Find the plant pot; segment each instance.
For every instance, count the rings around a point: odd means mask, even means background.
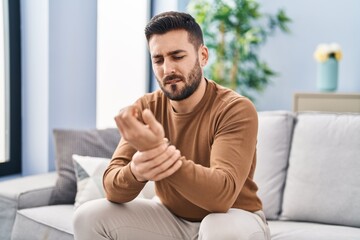
[[[330,92],[335,91],[337,90],[338,80],[338,61],[334,58],[329,58],[324,62],[318,63],[317,74],[317,87],[319,91],[323,91]]]

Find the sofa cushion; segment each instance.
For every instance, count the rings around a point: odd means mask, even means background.
[[[271,239],[274,240],[346,240],[344,239],[352,240],[359,239],[360,233],[360,229],[358,228],[342,226],[331,225],[315,223],[300,222],[284,221],[269,221],[268,223],[271,230]]]
[[[82,156],[74,154],[72,157],[74,161],[74,164],[77,181],[77,191],[75,201],[75,208],[88,201],[96,199],[105,197],[105,193],[103,187],[102,180],[103,174],[107,167],[111,159],[105,158],[98,158],[87,156]]]
[[[14,226],[11,240],[36,240],[49,239],[70,240],[74,240],[73,233],[72,219],[73,217],[74,209],[73,205],[58,205],[54,206],[49,206],[33,208],[24,209],[17,212],[16,220]]]
[[[356,114],[335,114],[303,113],[298,115],[294,133],[289,162],[289,166],[284,195],[281,219],[288,220],[294,220],[309,221],[360,227],[360,119],[360,115]]]
[[[59,177],[58,178],[50,200],[50,204],[70,204],[74,203],[77,189],[73,162],[72,157],[73,154],[105,158],[111,158],[114,151],[120,139],[120,135],[118,130],[114,128],[109,129],[74,130],[58,129],[54,129],[54,134],[56,155],[56,166]]]
[[[294,116],[292,113],[284,111],[273,111],[271,112],[258,112],[259,124],[257,150],[257,164],[254,179],[259,187],[258,194],[263,203],[263,209],[268,220],[269,219],[277,219],[281,210],[281,200],[285,181],[291,138],[294,120]]]

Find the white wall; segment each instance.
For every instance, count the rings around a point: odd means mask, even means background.
[[[48,141],[50,144],[49,160],[54,164],[54,150],[52,130],[56,128],[81,129],[96,128],[96,23],[97,14],[96,7],[97,0],[51,0],[49,7],[49,110],[49,126]]]
[[[186,3],[189,0],[155,0],[155,2],[153,12],[154,15],[158,14],[162,12],[169,11],[177,11],[179,7]],[[182,1],[183,3],[181,4],[180,2]]]
[[[97,62],[96,123],[97,128],[116,127],[114,120],[115,115],[123,108],[133,103],[146,92],[148,79],[147,54],[146,39],[144,35],[144,28],[149,18],[149,1],[129,1],[107,0],[98,0],[97,31]]]
[[[49,168],[49,144],[48,140],[49,128],[48,116],[49,100],[49,71],[49,45],[48,41],[49,29],[48,25],[49,21],[49,5],[47,0],[35,0],[31,1],[21,0],[21,42],[22,54],[21,58],[22,72],[22,167],[24,175],[40,172],[47,172]]]
[[[293,23],[290,24],[291,34],[287,35],[279,33],[269,39],[267,43],[263,48],[261,54],[262,58],[267,61],[272,68],[281,74],[279,77],[273,79],[272,85],[268,87],[264,93],[258,96],[257,105],[258,110],[292,109],[292,97],[295,92],[317,92],[316,85],[316,62],[313,57],[313,53],[318,43],[337,42],[342,46],[343,52],[343,58],[339,64],[339,75],[338,92],[360,92],[360,28],[360,16],[359,12],[360,6],[360,1],[356,0],[331,1],[323,0],[294,0],[290,1],[282,0],[270,1],[264,0],[260,0],[261,7],[264,11],[273,13],[280,8],[284,8],[289,16],[293,19]]]
[[[24,175],[47,172],[55,169],[55,158],[52,132],[54,128],[95,128],[96,76],[95,77],[96,51],[96,0],[80,0],[76,1],[70,0],[21,0],[22,66],[22,166]]]

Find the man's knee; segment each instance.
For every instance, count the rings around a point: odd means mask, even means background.
[[[91,221],[92,221],[96,219],[96,212],[98,208],[96,203],[96,206],[93,201],[88,201],[90,202],[87,202],[78,207],[75,211],[73,220],[74,224],[74,226],[77,225],[88,224],[90,220]]]
[[[230,209],[228,213],[216,213],[210,214],[203,219],[200,225],[199,232],[199,240],[213,240],[217,239],[242,240],[261,240],[268,239],[266,229],[261,227],[261,223],[257,221],[255,216],[251,213],[244,211]]]
[[[235,238],[230,238],[229,234],[231,234],[228,230],[224,229],[219,229],[219,223],[216,214],[209,214],[209,215],[205,217],[202,221],[200,225],[199,232],[199,240],[209,240],[228,239],[237,239]]]
[[[90,201],[83,204],[76,209],[74,214],[73,221],[74,232],[75,236],[83,236],[89,234],[90,232],[97,233],[97,230],[101,228],[102,222],[106,216],[104,209],[106,205],[111,204],[105,199],[97,199],[99,200]],[[86,239],[81,237],[80,239]]]
[[[228,225],[232,225],[230,224],[224,224],[220,222],[223,221],[219,218],[219,214],[210,214],[204,218],[201,222],[199,230],[199,240],[210,240],[227,239],[231,240],[232,239],[240,239],[237,231],[235,231]]]

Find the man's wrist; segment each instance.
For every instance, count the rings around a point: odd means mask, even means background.
[[[151,154],[152,156],[151,152],[155,153],[159,153],[159,152],[161,153],[166,150],[169,145],[169,142],[165,137],[162,141],[157,144],[155,144],[152,146],[146,149],[140,150],[139,148],[138,150],[139,152],[144,153],[146,152]]]
[[[164,148],[165,151],[166,147],[170,144],[169,143],[167,139],[163,139],[165,140],[160,141],[157,143],[150,146],[148,146],[143,149],[138,149],[139,152],[145,152],[154,150],[158,148]]]

